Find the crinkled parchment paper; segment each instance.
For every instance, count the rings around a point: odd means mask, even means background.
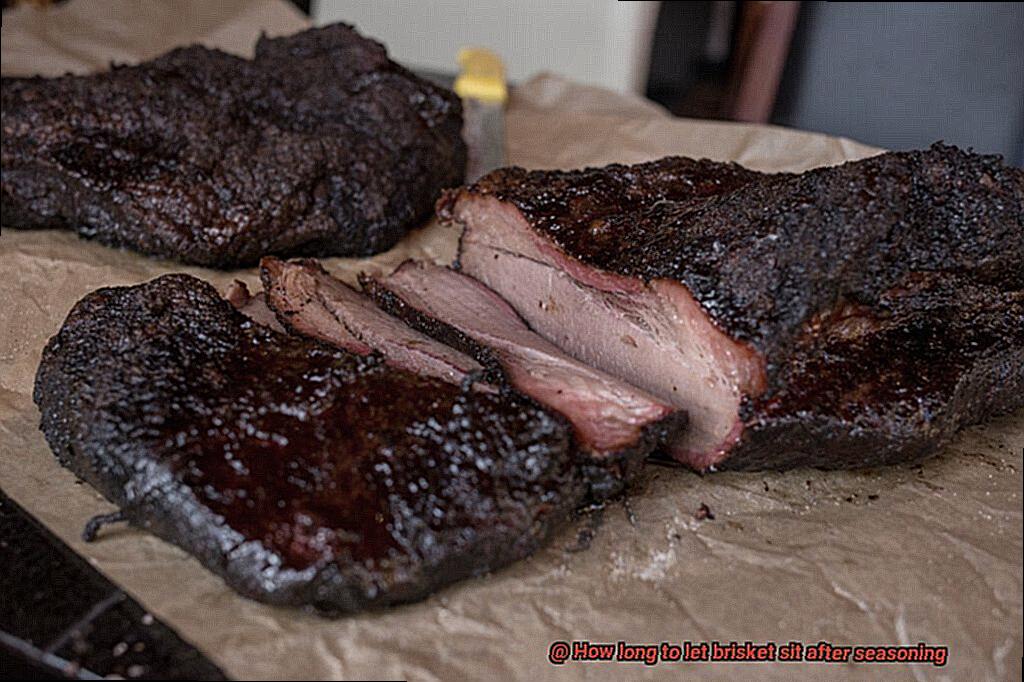
[[[949,449],[924,464],[854,472],[725,473],[705,476],[651,465],[629,500],[634,522],[621,502],[609,505],[589,549],[570,551],[593,518],[577,521],[534,557],[490,576],[461,583],[415,605],[333,621],[291,610],[271,608],[239,597],[183,552],[145,533],[126,528],[106,529],[94,545],[81,542],[78,534],[89,516],[111,510],[109,503],[57,465],[37,428],[39,416],[29,394],[41,349],[77,299],[97,287],[139,283],[166,272],[188,271],[224,287],[235,277],[255,283],[254,270],[225,273],[192,268],[105,248],[60,231],[20,231],[3,228],[0,248],[0,486],[92,563],[234,676],[270,678],[386,677],[425,680],[491,676],[511,679],[676,677],[683,673],[723,679],[752,674],[774,680],[802,676],[944,679],[1020,679],[1022,646],[1022,459],[1024,414],[1017,413],[964,433]],[[763,170],[798,170],[868,155],[875,150],[846,140],[767,127],[673,119],[652,104],[542,75],[515,89],[507,124],[511,162],[532,168],[640,161],[674,153],[732,160]],[[74,0],[48,12],[22,8],[4,14],[2,51],[4,75],[98,69],[111,57],[122,62],[149,57],[179,43],[199,41],[245,54],[261,29],[277,35],[300,29],[304,20],[281,2],[145,2],[115,7],[109,2]],[[928,644],[950,646],[948,666],[816,664],[676,664],[571,663],[555,668],[546,659],[551,640],[640,642],[734,640],[852,644]],[[432,224],[415,233],[392,251],[369,261],[330,259],[328,268],[349,277],[363,267],[388,267],[409,256],[450,258],[456,234]],[[714,513],[714,520],[694,517],[702,502]]]

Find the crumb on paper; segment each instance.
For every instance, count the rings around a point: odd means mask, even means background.
[[[694,516],[696,519],[701,521],[706,520],[715,520],[715,515],[706,503],[702,502]]]

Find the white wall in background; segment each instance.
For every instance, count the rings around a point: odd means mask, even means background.
[[[555,72],[583,82],[626,92],[643,92],[645,83],[658,2],[620,2],[605,0],[313,0],[312,15],[317,25],[341,20],[355,25],[361,32],[385,43],[392,57],[410,67],[450,73],[457,72],[456,53],[460,47],[474,45],[488,47],[503,57],[512,81],[521,81],[540,71]]]

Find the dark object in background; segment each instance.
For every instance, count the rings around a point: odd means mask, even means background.
[[[694,115],[689,112],[676,111],[676,106],[694,91],[694,87],[711,73],[721,70],[727,57],[728,44],[720,54],[708,45],[716,39],[709,33],[715,33],[722,21],[714,15],[713,2],[662,2],[659,7],[651,48],[649,70],[645,93],[647,97],[673,110],[676,115]],[[695,114],[704,117],[716,117],[717,103],[706,110]],[[726,34],[731,34],[731,24]]]
[[[728,119],[747,122],[768,123],[772,114],[784,68],[786,64],[801,2],[787,1],[741,2],[730,68],[731,73],[725,98],[723,114]]]
[[[936,452],[959,429],[1024,404],[1024,187],[1024,171],[1005,166],[997,159],[937,144],[928,150],[887,154],[798,174],[763,175],[729,164],[672,157],[644,164],[569,171],[500,170],[465,189],[449,192],[439,205],[441,218],[464,225],[459,254],[460,269],[502,295],[536,331],[575,356],[687,411],[691,426],[671,448],[678,459],[696,468],[856,467],[918,459]]]
[[[0,677],[7,679],[54,679],[115,675],[125,679],[176,679],[191,680],[224,679],[223,674],[207,659],[89,565],[0,491],[0,602]]]
[[[915,149],[938,139],[982,152],[1002,154],[1011,164],[1024,167],[1024,6],[1018,2],[923,2],[849,3],[804,2],[772,122],[842,136],[890,149]]]
[[[662,3],[652,48],[647,94],[679,116],[773,123],[847,137],[888,149],[918,149],[937,139],[988,153],[999,153],[1016,166],[1024,166],[1024,51],[1019,47],[1024,30],[1024,3],[903,3],[745,2]],[[799,7],[795,30],[791,22]]]
[[[187,550],[240,593],[273,604],[310,607],[333,614],[415,600],[444,585],[497,568],[532,552],[581,500],[585,491],[573,458],[570,429],[564,420],[516,394],[478,392],[386,366],[378,356],[360,356],[304,338],[279,334],[249,320],[206,283],[187,275],[168,275],[138,286],[101,289],[80,300],[43,352],[34,391],[48,443],[60,461],[121,508],[128,520]]]
[[[260,38],[253,61],[197,46],[179,49],[144,64],[85,77],[2,79],[2,219],[5,226],[33,228],[64,227],[108,244],[201,265],[225,268],[255,264],[263,254],[285,254],[362,256],[384,251],[429,217],[440,190],[463,181],[467,152],[461,137],[461,104],[454,94],[417,77],[388,59],[382,46],[341,24],[275,39]]]
[[[653,41],[647,95],[670,109],[675,115],[700,118],[715,118],[762,123],[769,122],[787,57],[800,3],[787,1],[764,2],[714,2],[662,3]]]

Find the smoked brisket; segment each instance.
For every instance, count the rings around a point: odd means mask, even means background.
[[[564,420],[518,394],[476,391],[388,366],[376,355],[357,355],[310,339],[277,333],[246,318],[206,283],[186,275],[168,275],[138,286],[101,289],[81,299],[44,350],[33,394],[42,415],[42,429],[58,460],[120,507],[129,521],[187,550],[241,593],[273,604],[309,606],[327,613],[341,613],[417,599],[451,582],[494,569],[530,553],[582,498],[584,489],[571,453],[571,431]]]
[[[198,46],[177,49],[145,63],[88,76],[2,79],[2,220],[4,227],[71,229],[103,243],[204,266],[223,268],[253,265],[265,254],[362,256],[384,251],[429,217],[441,189],[462,183],[466,160],[460,100],[453,94],[418,77],[388,59],[385,48],[345,25],[337,24],[282,38],[260,38],[251,60]]]
[[[959,428],[1024,404],[1024,267],[1024,171],[1004,165],[1000,159],[937,144],[928,150],[892,153],[799,174],[761,174],[730,164],[673,157],[645,164],[567,171],[498,170],[468,188],[448,193],[438,206],[443,219],[464,226],[458,261],[462,271],[486,284],[511,304],[532,328],[576,357],[624,379],[688,411],[691,427],[672,447],[675,457],[695,467],[859,466],[917,458],[935,451]]]

